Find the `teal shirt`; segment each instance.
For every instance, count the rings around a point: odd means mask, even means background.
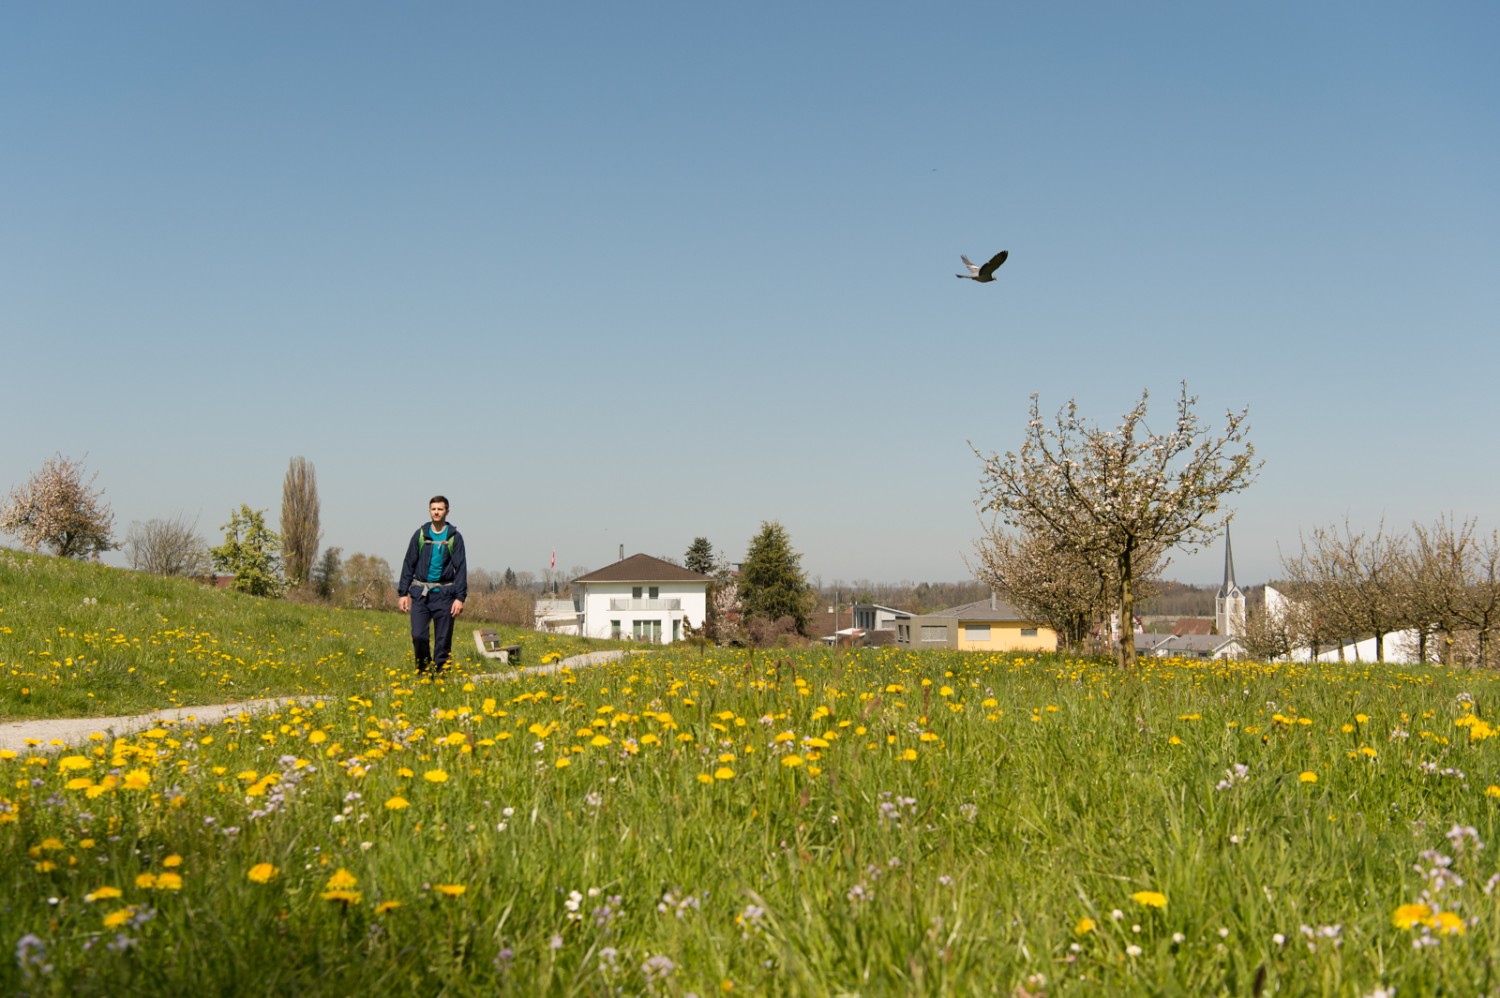
[[[428,583],[435,584],[440,581],[447,549],[443,544],[448,532],[446,524],[442,531],[436,531],[429,527],[427,529],[434,543],[434,545],[427,579]]]

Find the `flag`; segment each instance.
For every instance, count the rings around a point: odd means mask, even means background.
[[[550,568],[555,570],[556,562],[555,550],[553,550],[551,554],[551,561]]]

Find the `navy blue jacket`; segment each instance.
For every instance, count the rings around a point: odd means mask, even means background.
[[[425,524],[414,533],[403,561],[402,571],[398,588],[398,596],[408,595],[414,581],[426,583],[428,577],[434,546],[430,536],[430,524]],[[442,567],[439,584],[446,586],[452,584],[452,598],[462,601],[467,600],[467,575],[466,556],[463,538],[451,522],[446,525],[450,535],[444,544],[450,551]],[[444,595],[449,593],[445,588]]]

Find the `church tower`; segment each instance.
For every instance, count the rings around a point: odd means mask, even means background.
[[[1226,523],[1225,534],[1225,571],[1223,585],[1216,595],[1215,604],[1215,631],[1222,637],[1245,636],[1246,606],[1245,596],[1236,583],[1233,566],[1229,529]]]

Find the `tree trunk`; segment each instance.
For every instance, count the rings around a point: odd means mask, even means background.
[[[1120,577],[1120,633],[1118,641],[1118,653],[1120,665],[1125,668],[1133,668],[1136,664],[1136,652],[1134,640],[1133,620],[1134,616],[1132,554],[1134,545],[1133,540],[1128,540],[1119,556],[1117,564]]]

